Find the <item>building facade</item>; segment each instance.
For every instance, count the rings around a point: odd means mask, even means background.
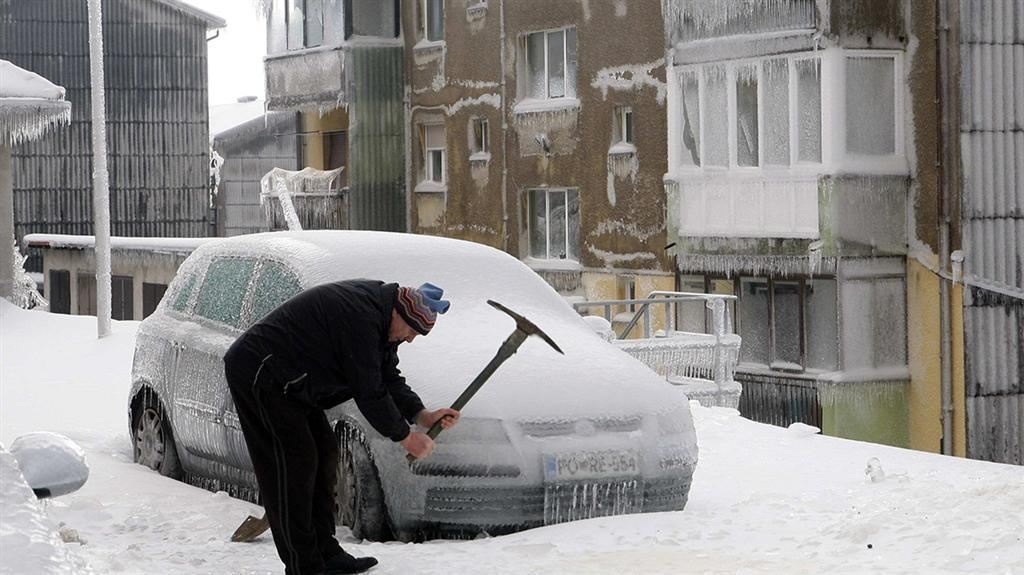
[[[225,26],[224,21],[178,0],[103,0],[103,20],[111,234],[125,236],[206,236],[208,229],[207,31]],[[27,233],[92,234],[91,101],[87,3],[76,0],[0,0],[0,54],[15,64],[34,71],[65,87],[73,108],[71,126],[50,138],[18,147],[13,153],[15,231],[18,241]],[[36,272],[42,268],[38,254],[30,252],[28,267]]]
[[[659,1],[585,3],[540,1],[427,0],[404,3],[403,20],[410,107],[407,140],[411,230],[482,242],[521,258],[561,293],[591,299],[642,297],[654,289],[672,290],[675,279],[666,247],[664,198],[666,89]]]
[[[403,138],[405,118],[403,48],[399,18],[400,0],[274,0],[267,2],[267,53],[265,60],[268,111],[299,113],[299,166],[325,170],[342,169],[343,187],[347,188],[349,228],[394,231],[406,231],[407,220]]]
[[[737,378],[745,383],[741,412],[752,418],[783,424],[799,421],[820,425],[826,433],[996,461],[1021,463],[1024,409],[1021,392],[1021,310],[1020,119],[1014,110],[1024,109],[1017,62],[1022,36],[1020,2],[764,0],[726,11],[720,3],[666,0],[664,7],[669,81],[667,202],[669,238],[677,241],[677,259],[684,286],[737,295],[737,327],[744,340]]]

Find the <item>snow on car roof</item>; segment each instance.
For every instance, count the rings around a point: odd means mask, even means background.
[[[501,343],[515,328],[514,320],[485,303],[491,298],[533,321],[565,351],[564,357],[533,336],[495,374],[465,409],[468,416],[530,419],[557,419],[685,410],[682,398],[667,382],[645,366],[601,339],[546,282],[519,260],[499,250],[476,243],[448,238],[400,233],[360,231],[297,231],[238,236],[202,246],[193,257],[204,258],[219,254],[258,254],[290,264],[304,275],[306,286],[343,279],[369,278],[415,286],[428,281],[442,287],[452,304],[450,312],[440,317],[430,335],[399,347],[400,369],[428,406],[449,405],[495,354]]]

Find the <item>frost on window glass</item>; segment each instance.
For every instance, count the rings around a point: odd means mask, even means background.
[[[566,75],[565,95],[568,97],[576,97],[577,63],[576,30],[574,27],[565,30],[565,41]]]
[[[903,323],[906,317],[905,310],[905,289],[902,280],[881,280],[874,283],[873,292],[873,303],[871,314],[874,319],[873,326],[873,340],[875,344],[875,367],[901,366],[906,364],[906,347]]]
[[[576,190],[554,189],[534,189],[529,192],[528,200],[530,245],[530,255],[537,259],[579,260],[579,215],[578,194]]]
[[[795,64],[797,79],[797,110],[798,160],[802,162],[810,162],[819,163],[821,159],[822,138],[821,133],[821,88],[820,59],[813,59],[797,60]]]
[[[304,47],[304,14],[305,0],[285,0],[285,16],[287,24],[287,47],[289,50],[300,49]]]
[[[682,164],[689,166],[700,166],[700,126],[699,87],[698,74],[694,71],[680,73],[681,100],[682,110],[681,116],[682,122],[682,144],[683,148],[681,156]]]
[[[190,273],[187,277],[183,278],[183,282],[180,289],[177,293],[172,305],[172,308],[179,311],[185,311],[187,307],[189,299],[194,289],[196,282],[196,274]]]
[[[768,280],[759,278],[741,278],[740,315],[740,335],[743,342],[740,349],[740,361],[767,365],[769,354],[769,335]]]
[[[196,311],[199,315],[208,319],[234,326],[240,326],[241,308],[247,285],[254,267],[254,260],[246,258],[221,258],[213,261],[208,270],[199,295]]]
[[[275,262],[264,262],[254,284],[251,301],[251,311],[248,315],[251,323],[263,318],[282,303],[300,291],[301,287],[298,279],[283,266]]]
[[[549,258],[556,259],[565,259],[567,255],[566,250],[566,229],[567,215],[565,197],[565,193],[549,193],[548,198],[549,220]]]
[[[546,98],[545,85],[545,48],[546,38],[543,33],[535,33],[527,35],[527,65],[528,95],[532,98]]]
[[[530,254],[536,258],[546,259],[547,255],[547,218],[546,191],[534,189],[529,191]]]
[[[846,61],[846,109],[847,149],[850,153],[870,155],[890,155],[895,153],[895,112],[894,59],[887,57],[849,57]]]
[[[548,87],[548,98],[565,97],[565,66],[564,57],[565,39],[563,30],[547,33],[548,49],[548,74],[549,78]]]
[[[704,116],[705,124],[703,141],[705,146],[704,161],[707,166],[727,167],[729,163],[728,138],[728,123],[727,78],[725,66],[720,65],[705,67],[704,72],[704,92],[705,112]]]
[[[756,67],[752,65],[737,67],[736,74],[736,105],[737,109],[736,128],[736,157],[738,166],[757,166],[759,161],[758,104],[758,79]]]
[[[807,343],[806,367],[831,371],[838,368],[838,336],[836,280],[815,279],[807,281],[805,288]]]
[[[788,60],[780,58],[767,60],[763,64],[763,73],[764,83],[763,90],[764,144],[765,148],[764,153],[766,165],[788,166],[790,162],[790,138],[789,99],[789,71]]]
[[[578,192],[575,190],[566,190],[567,217],[566,226],[568,259],[575,261],[580,261],[579,246],[580,216],[578,197]]]
[[[677,306],[677,331],[696,333],[705,333],[705,307],[702,299],[695,302],[680,302]],[[685,275],[680,277],[680,291],[694,293],[705,293],[704,276],[698,275],[694,276]]]
[[[396,19],[394,2],[379,0],[352,0],[352,35],[389,38],[396,37]]]
[[[773,281],[774,297],[773,301],[774,309],[774,346],[773,363],[781,362],[788,365],[781,365],[782,369],[793,368],[799,369],[801,362],[801,319],[800,282]]]
[[[430,41],[440,41],[444,39],[444,7],[443,0],[424,0],[424,4],[426,11],[426,38]]]
[[[305,47],[314,47],[319,46],[323,43],[324,29],[324,11],[323,0],[305,0],[304,27],[304,31],[305,39],[304,43]]]

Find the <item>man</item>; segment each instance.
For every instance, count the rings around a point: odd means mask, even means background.
[[[428,410],[398,371],[397,345],[429,333],[439,313],[445,313],[449,306],[440,288],[428,283],[416,288],[369,280],[350,280],[320,285],[301,292],[275,309],[240,336],[225,355],[225,372],[256,475],[273,538],[288,575],[359,573],[377,564],[373,557],[356,558],[344,552],[334,537],[333,499],[339,446],[323,411],[351,399],[376,431],[396,442],[416,458],[429,456],[434,441],[424,433],[410,430],[410,422],[427,428],[440,420],[445,429],[457,424],[460,413],[448,408]]]

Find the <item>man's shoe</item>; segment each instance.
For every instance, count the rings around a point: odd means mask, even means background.
[[[345,575],[361,573],[377,565],[378,561],[372,557],[366,557],[356,558],[342,550],[340,553],[325,561],[324,575]]]

